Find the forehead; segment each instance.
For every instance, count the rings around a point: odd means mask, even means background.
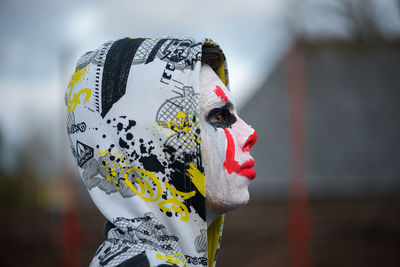
[[[230,92],[224,84],[213,70],[212,68],[207,65],[202,65],[200,72],[200,108],[203,108],[224,105],[228,103],[232,103],[232,98]]]

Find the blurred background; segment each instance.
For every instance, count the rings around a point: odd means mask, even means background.
[[[92,203],[76,172],[66,135],[64,92],[79,56],[106,41],[126,36],[149,37],[171,35],[211,38],[222,46],[228,60],[232,93],[242,118],[257,130],[259,139],[252,153],[256,160],[257,177],[250,187],[251,199],[247,207],[227,214],[222,245],[218,258],[218,266],[289,266],[293,267],[324,266],[400,266],[400,166],[399,162],[400,112],[400,0],[251,0],[245,1],[123,0],[49,1],[0,0],[0,196],[0,257],[2,266],[87,266],[103,238],[102,233],[105,220]]]

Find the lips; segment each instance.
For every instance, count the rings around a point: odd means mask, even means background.
[[[255,162],[255,160],[253,159],[251,159],[247,161],[240,165],[241,169],[253,168],[252,167],[254,166]]]
[[[251,168],[253,167],[255,163],[254,159],[251,159],[240,165],[240,171],[237,173],[240,175],[248,178],[252,180],[253,179],[256,177],[256,171],[253,169]]]

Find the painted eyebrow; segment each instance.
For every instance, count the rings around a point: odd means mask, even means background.
[[[221,87],[217,85],[216,84],[216,88],[213,91],[219,98],[220,99],[224,102],[229,102],[228,98]]]

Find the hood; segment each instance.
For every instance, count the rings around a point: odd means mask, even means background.
[[[86,53],[77,62],[75,71],[67,88],[65,96],[67,108],[67,127],[70,144],[81,178],[96,206],[111,224],[106,240],[97,251],[92,261],[92,266],[120,266],[140,264],[144,266],[213,266],[219,244],[223,221],[222,215],[207,228],[206,216],[204,167],[202,163],[199,119],[200,69],[204,48],[219,47],[210,40],[198,42],[190,38],[128,38],[105,43],[95,50]],[[222,64],[213,66],[214,71],[228,87],[227,71],[223,56]]]

